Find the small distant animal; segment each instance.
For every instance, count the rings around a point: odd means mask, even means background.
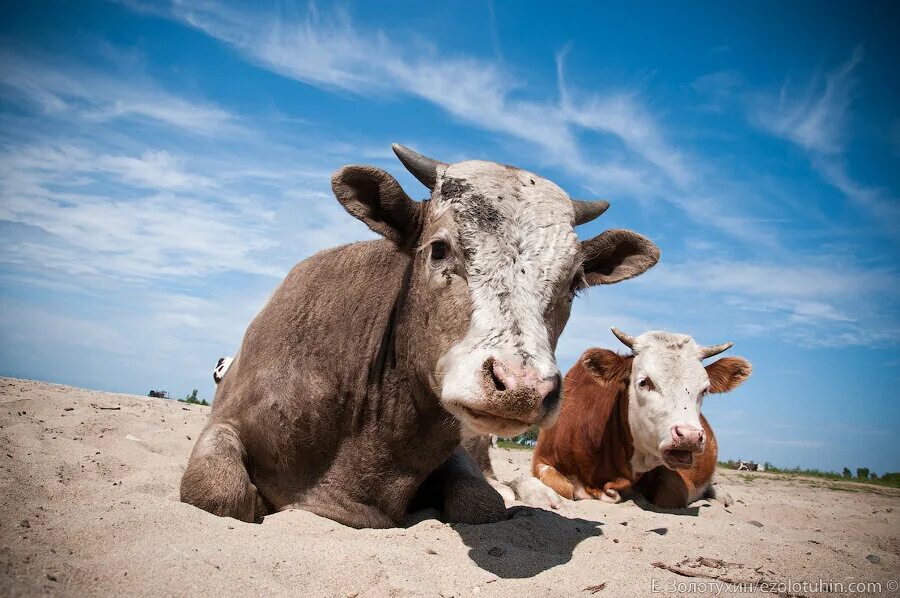
[[[214,367],[213,376],[214,381],[217,385],[220,383],[228,369],[234,360],[230,355],[226,357],[220,357],[215,368]]]
[[[734,469],[740,471],[758,471],[762,472],[765,471],[765,465],[753,462],[746,462],[739,459],[734,465]]]
[[[688,335],[649,331],[635,338],[614,328],[612,333],[633,352],[624,356],[607,349],[588,349],[568,372],[564,382],[565,398],[556,427],[541,430],[533,457],[531,478],[517,488],[527,502],[547,502],[557,507],[560,496],[569,499],[595,499],[615,503],[634,489],[659,507],[681,508],[700,498],[717,498],[713,478],[717,456],[717,443],[711,427],[699,410],[707,394],[728,392],[749,378],[752,364],[740,357],[724,357],[704,367],[701,362],[732,347],[731,342],[704,348]]]
[[[608,202],[574,200],[552,181],[521,169],[476,159],[447,165],[398,145],[393,149],[403,164],[431,192],[428,201],[414,202],[389,173],[371,166],[353,165],[340,169],[331,180],[339,204],[384,238],[321,251],[295,266],[249,326],[233,362],[217,364],[218,383],[208,425],[197,440],[181,481],[181,500],[212,513],[248,521],[288,508],[303,509],[353,527],[393,527],[401,523],[412,503],[437,507],[447,521],[470,523],[492,522],[507,516],[502,497],[490,486],[460,443],[463,436],[482,434],[515,436],[534,424],[551,425],[558,411],[562,379],[553,353],[577,291],[594,285],[611,284],[639,275],[657,263],[660,251],[649,239],[628,230],[609,230],[585,241],[579,240],[573,228],[594,219],[608,209]]]

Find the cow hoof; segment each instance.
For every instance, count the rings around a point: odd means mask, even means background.
[[[496,490],[481,479],[472,478],[457,480],[447,492],[444,503],[444,520],[453,523],[480,524],[493,523],[506,519],[506,508],[503,497]]]
[[[600,495],[599,498],[602,502],[606,502],[612,504],[616,504],[622,501],[620,493],[614,489],[604,489]]]
[[[519,478],[513,481],[512,485],[521,501],[526,503],[534,507],[545,508],[559,509],[563,502],[564,498],[535,477],[527,475]]]

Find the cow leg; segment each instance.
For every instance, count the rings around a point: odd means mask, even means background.
[[[632,485],[632,481],[625,478],[617,478],[615,480],[605,483],[601,489],[593,488],[585,488],[585,490],[591,497],[604,502],[615,504],[621,502],[623,494],[631,489]]]
[[[512,488],[521,501],[536,507],[550,507],[554,509],[559,509],[564,499],[555,491],[538,479],[530,475],[523,475],[512,482]]]
[[[467,451],[476,464],[480,469],[485,479],[503,498],[508,505],[516,500],[516,495],[513,489],[509,486],[501,482],[497,479],[491,464],[489,449],[496,444],[496,436],[481,435],[464,439],[461,446]]]
[[[182,502],[188,503],[219,516],[230,517],[247,522],[252,522],[267,513],[256,487],[251,481],[245,466],[246,452],[234,428],[226,424],[212,424],[202,433],[195,446],[181,481],[180,495]]]
[[[284,510],[295,508],[301,509],[350,527],[361,529],[371,528],[378,529],[393,528],[398,526],[398,522],[392,519],[384,513],[376,508],[368,505],[352,502],[345,503],[336,498],[330,502],[300,503],[288,505]]]
[[[441,505],[445,522],[456,523],[482,524],[504,520],[507,515],[503,498],[485,479],[480,469],[463,447],[458,447],[450,457],[426,479],[419,491],[419,496],[431,496]]]
[[[574,500],[576,489],[573,483],[552,466],[545,464],[540,464],[536,466],[537,478],[547,486],[561,496],[570,500]]]

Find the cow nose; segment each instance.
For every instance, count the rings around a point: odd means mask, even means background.
[[[558,374],[547,381],[552,384],[552,388],[547,394],[543,396],[543,408],[545,412],[550,412],[554,410],[559,403],[561,396],[561,390],[562,388],[560,375]]]
[[[558,373],[546,378],[540,376],[536,369],[522,366],[516,366],[494,359],[491,365],[492,379],[496,390],[502,392],[521,388],[531,390],[538,394],[546,411],[552,410],[559,401],[561,388],[560,377]]]
[[[703,429],[698,428],[691,425],[674,425],[671,429],[671,435],[676,444],[681,445],[693,445],[698,446],[702,445],[705,439],[705,435]]]

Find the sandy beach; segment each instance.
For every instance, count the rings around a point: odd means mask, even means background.
[[[484,526],[446,525],[427,512],[412,515],[408,527],[388,530],[355,530],[302,511],[282,512],[253,525],[216,517],[178,501],[178,483],[190,451],[207,418],[209,407],[0,377],[0,480],[3,516],[0,520],[0,586],[4,595],[220,595],[255,594],[321,596],[645,596],[668,589],[673,595],[717,593],[713,581],[795,583],[775,588],[778,595],[818,595],[799,584],[823,579],[838,583],[881,582],[884,596],[898,594],[891,582],[900,576],[900,491],[852,483],[722,471],[719,485],[736,500],[732,507],[705,500],[678,512],[659,512],[641,501],[612,505],[592,501],[568,502],[558,512],[522,507],[508,521]],[[527,471],[531,451],[498,449],[491,455],[499,478],[508,481]],[[875,593],[874,586],[855,595]]]

